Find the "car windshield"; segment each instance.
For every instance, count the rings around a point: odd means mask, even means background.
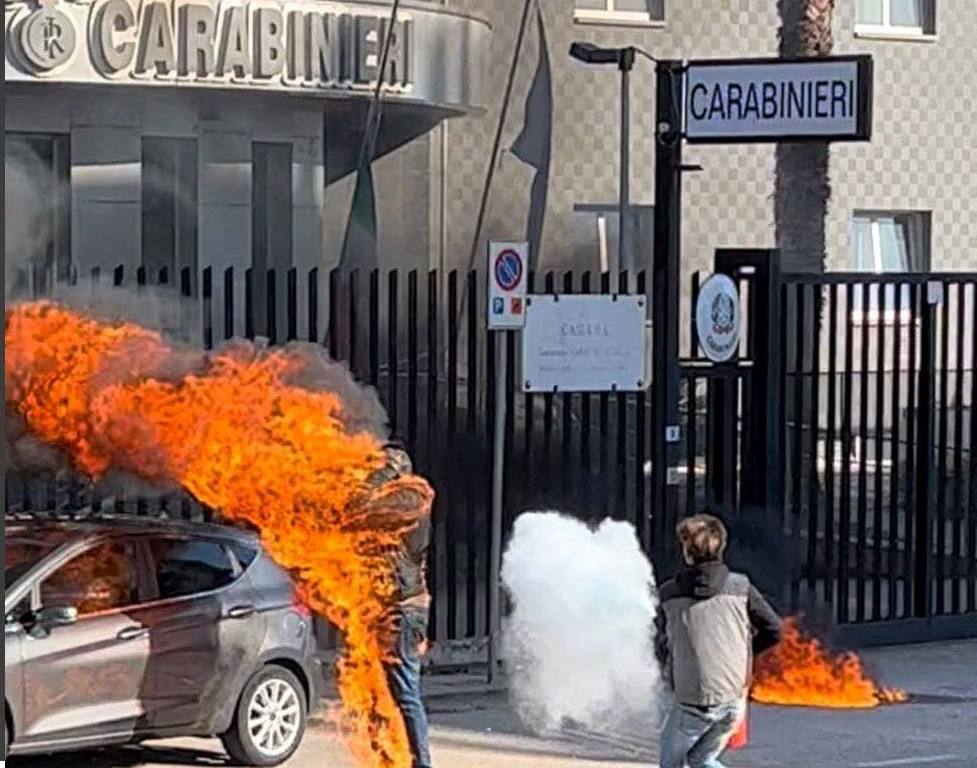
[[[8,531],[5,541],[4,582],[5,592],[12,588],[23,575],[63,543],[65,537],[61,535],[47,534],[34,534],[23,532]]]

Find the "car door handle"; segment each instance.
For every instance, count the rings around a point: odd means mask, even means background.
[[[240,605],[230,608],[227,614],[228,618],[235,619],[243,619],[251,616],[257,611],[253,605]]]
[[[149,629],[144,627],[130,627],[120,631],[117,636],[118,640],[126,642],[148,637],[149,633]]]

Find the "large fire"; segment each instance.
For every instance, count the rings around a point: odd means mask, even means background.
[[[802,632],[796,617],[785,620],[783,637],[779,645],[759,657],[751,697],[758,703],[848,709],[875,707],[885,703],[895,703],[907,700],[905,692],[879,687],[867,674],[858,656],[852,652],[832,653],[819,640]]]
[[[403,721],[389,692],[384,671],[383,618],[391,603],[395,585],[389,555],[420,514],[428,512],[434,495],[423,479],[408,476],[371,492],[364,481],[385,460],[377,437],[345,426],[342,401],[333,393],[305,389],[295,383],[305,359],[291,349],[263,350],[243,342],[214,353],[186,352],[170,347],[160,335],[128,323],[105,323],[49,302],[34,302],[13,307],[5,312],[6,408],[21,417],[34,435],[64,451],[80,470],[96,478],[116,469],[158,484],[179,484],[226,519],[255,525],[270,556],[298,576],[305,600],[342,631],[344,645],[338,671],[344,730],[351,753],[360,768],[405,768],[411,763]]]

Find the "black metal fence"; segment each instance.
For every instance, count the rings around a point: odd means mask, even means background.
[[[388,414],[393,435],[406,443],[418,471],[430,478],[437,491],[430,569],[433,600],[432,631],[436,640],[459,640],[483,637],[487,634],[492,426],[494,422],[496,336],[485,330],[484,279],[476,273],[396,272],[306,273],[269,271],[258,281],[251,271],[203,269],[197,289],[187,269],[174,286],[165,270],[155,275],[120,268],[73,277],[67,289],[72,300],[84,302],[90,289],[104,302],[102,286],[143,291],[160,301],[171,295],[175,309],[160,321],[151,301],[139,305],[144,320],[159,321],[168,331],[211,347],[235,336],[263,337],[273,344],[297,340],[323,344],[332,358],[346,363],[358,380],[376,389]],[[556,509],[588,520],[609,516],[633,521],[646,547],[654,543],[650,512],[650,393],[524,395],[518,392],[515,339],[507,339],[509,357],[505,519],[506,530],[518,513],[530,508]],[[183,495],[149,496],[121,485],[92,490],[67,473],[8,474],[6,506],[9,511],[76,509],[85,506],[121,513],[207,518],[210,512]],[[609,275],[548,274],[530,277],[535,290],[566,293],[610,291]],[[60,290],[47,279],[24,280],[32,288],[20,298],[38,298]],[[621,278],[621,286],[645,291],[645,275]],[[256,307],[261,302],[265,325],[255,327]]]
[[[616,518],[633,522],[644,547],[666,573],[674,562],[671,541],[676,516],[717,508],[730,520],[741,564],[767,573],[766,588],[780,594],[789,609],[827,609],[840,624],[873,627],[936,617],[977,617],[977,480],[975,394],[977,275],[897,275],[762,276],[753,269],[736,272],[744,307],[744,332],[739,356],[727,365],[711,365],[690,342],[681,365],[681,459],[670,482],[678,487],[678,506],[668,513],[651,509],[653,387],[642,393],[521,394],[516,340],[508,337],[505,529],[525,509],[556,509],[583,519]],[[210,348],[233,336],[263,337],[273,344],[301,340],[322,345],[381,397],[392,429],[437,490],[430,572],[434,603],[431,629],[437,641],[482,638],[487,634],[492,436],[498,336],[486,331],[483,275],[454,272],[284,273],[204,269],[199,275],[133,272],[121,268],[72,278],[75,297],[102,284],[148,292],[177,308],[162,321],[169,330]],[[192,499],[117,492],[102,500],[76,478],[8,476],[7,509],[53,510],[90,504],[128,513],[208,516]],[[549,293],[610,292],[609,275],[550,273],[531,276],[531,290]],[[644,273],[622,277],[618,289],[646,292]],[[35,297],[52,291],[49,279],[22,281]]]
[[[791,581],[793,605],[817,602],[829,607],[840,625],[977,615],[977,294],[977,274],[787,276],[782,287],[785,317],[790,318],[783,392],[786,430],[786,481],[785,530],[803,546],[803,565]]]

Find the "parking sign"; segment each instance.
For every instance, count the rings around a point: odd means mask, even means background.
[[[529,246],[527,242],[513,242],[489,241],[487,269],[488,275],[488,328],[492,330],[523,329],[525,322],[525,304]]]

